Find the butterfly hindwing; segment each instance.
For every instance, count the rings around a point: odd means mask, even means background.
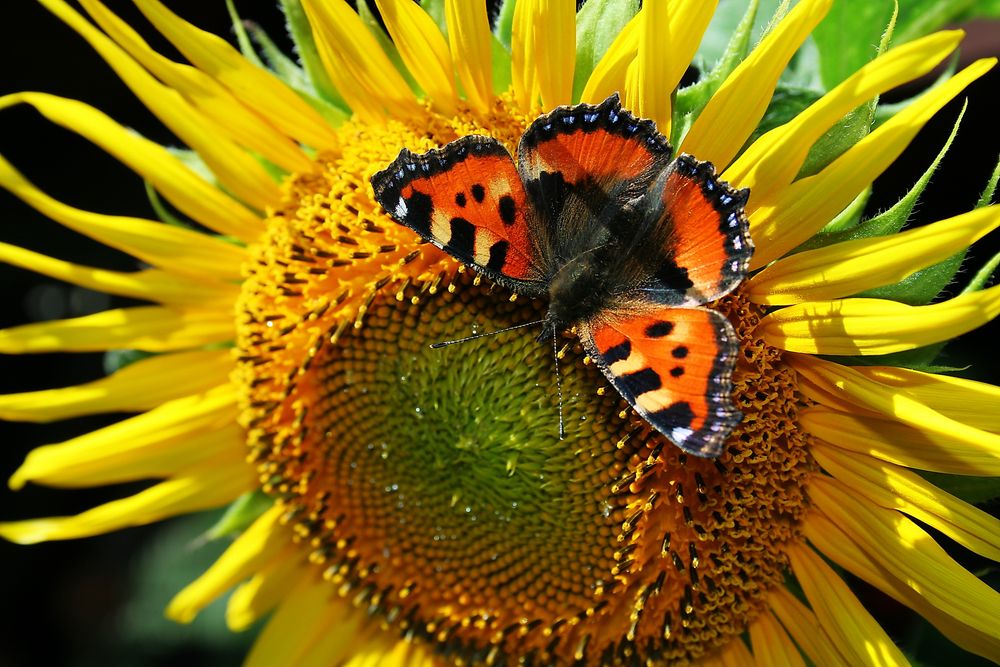
[[[544,292],[542,260],[544,248],[539,247],[540,238],[529,229],[534,217],[519,175],[508,151],[495,139],[470,134],[442,148],[418,155],[404,149],[386,169],[373,176],[372,183],[376,199],[393,218],[461,261],[523,293],[539,294]]]
[[[737,339],[732,327],[724,317],[713,311],[695,308],[654,308],[643,314],[583,324],[581,334],[585,348],[619,392],[643,418],[682,449],[697,456],[714,457],[721,453],[724,440],[742,417],[730,399],[732,384],[731,377],[737,353]]]

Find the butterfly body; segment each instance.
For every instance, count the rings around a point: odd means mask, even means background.
[[[540,340],[574,327],[589,354],[620,393],[654,427],[686,451],[702,456],[718,456],[724,440],[742,417],[731,403],[731,376],[737,350],[735,334],[725,318],[700,306],[731,291],[745,275],[752,249],[742,208],[747,195],[716,180],[711,166],[684,155],[672,160],[672,149],[651,121],[638,119],[621,108],[616,94],[601,104],[561,107],[533,122],[520,141],[516,163],[504,147],[490,137],[468,136],[419,156],[404,149],[393,163],[372,178],[376,199],[397,222],[516,293],[547,299],[549,306]]]

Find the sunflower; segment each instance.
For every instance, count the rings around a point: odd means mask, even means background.
[[[70,283],[148,303],[0,331],[3,354],[139,350],[113,374],[89,384],[0,396],[3,419],[42,422],[105,412],[139,413],[107,427],[33,450],[9,482],[76,488],[157,479],[139,492],[75,515],[4,523],[0,535],[22,544],[83,537],[230,504],[228,529],[238,534],[221,557],[169,604],[168,617],[185,623],[229,590],[226,621],[236,631],[269,617],[247,660],[251,665],[632,664],[907,664],[907,658],[844,582],[848,572],[922,615],[957,646],[1000,660],[1000,595],[950,557],[942,542],[1000,561],[1000,521],[933,484],[922,471],[969,476],[1000,476],[1000,388],[944,374],[932,365],[941,344],[1000,314],[1000,287],[983,288],[991,266],[955,297],[933,301],[913,296],[921,272],[935,271],[1000,224],[1000,208],[987,205],[949,219],[901,232],[914,197],[871,219],[861,219],[869,188],[935,113],[995,64],[983,59],[943,78],[923,95],[880,115],[878,95],[930,72],[959,47],[960,30],[915,36],[890,49],[893,16],[876,56],[791,113],[775,102],[778,82],[829,10],[833,0],[784,3],[751,49],[758,2],[752,1],[715,65],[681,86],[717,6],[704,0],[623,2],[532,0],[502,3],[494,28],[481,2],[376,0],[379,16],[340,0],[282,0],[300,60],[292,62],[258,32],[262,63],[241,23],[235,24],[243,51],[181,19],[157,0],[134,0],[137,7],[188,62],[168,60],[97,0],[79,0],[89,19],[61,0],[40,2],[83,37],[188,150],[167,150],[81,102],[36,92],[5,95],[0,109],[24,104],[101,147],[146,180],[161,221],[94,213],[57,201],[0,160],[0,185],[53,220],[143,262],[138,272],[119,272],[79,265],[1,244],[0,260]],[[554,359],[521,330],[435,351],[428,344],[537,318],[546,306],[483,280],[387,217],[374,201],[370,179],[404,148],[420,153],[470,134],[490,135],[512,150],[530,121],[560,104],[601,101],[616,91],[637,116],[651,119],[678,150],[714,164],[722,180],[751,192],[746,208],[756,252],[745,283],[710,306],[728,318],[740,341],[732,398],[744,416],[717,460],[686,456],[628,409],[570,334],[559,342],[567,435],[555,437]]]

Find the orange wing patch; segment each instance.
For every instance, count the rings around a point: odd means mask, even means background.
[[[745,276],[753,250],[743,209],[748,192],[735,190],[715,179],[713,166],[709,163],[702,163],[686,155],[680,155],[667,177],[660,197],[671,228],[664,250],[671,255],[676,266],[686,271],[687,278],[693,283],[693,291],[699,303],[710,301],[729,293]]]
[[[714,457],[720,455],[725,439],[742,417],[731,401],[731,377],[737,355],[737,339],[732,327],[724,317],[712,311],[699,309],[662,308],[642,315],[610,322],[597,322],[582,326],[581,338],[588,352],[623,397],[653,426],[685,451],[702,457]]]
[[[372,181],[376,199],[393,218],[460,260],[499,280],[525,281],[521,291],[541,293],[545,286],[530,284],[542,280],[539,255],[529,224],[533,213],[517,170],[508,151],[494,139],[481,136],[468,136],[420,156],[405,150],[384,170],[374,175]]]

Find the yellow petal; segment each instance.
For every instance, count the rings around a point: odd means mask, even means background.
[[[967,438],[963,439],[902,424],[896,421],[861,416],[817,406],[800,411],[799,424],[815,437],[844,450],[876,458],[906,467],[953,474],[984,476],[1000,476],[1000,443],[969,443]]]
[[[302,4],[310,20],[321,58],[333,83],[355,113],[365,120],[378,121],[386,116],[406,118],[419,110],[409,87],[355,11],[343,0],[303,0]]]
[[[839,120],[848,113],[877,95],[927,73],[957,47],[963,35],[962,31],[943,31],[922,38],[893,49],[871,61],[787,123],[766,133],[754,142],[726,171],[724,177],[744,187],[749,187],[757,200],[767,197],[791,183],[804,162],[813,144]],[[718,93],[708,105],[716,103]]]
[[[281,195],[279,186],[258,161],[226,137],[223,131],[190,104],[177,92],[163,85],[149,74],[112,41],[61,0],[40,0],[54,13],[82,36],[97,51],[151,112],[158,118],[186,144],[197,152],[225,189],[230,191],[243,201],[260,210],[279,203]]]
[[[671,95],[676,81],[672,82],[668,79],[676,69],[676,63],[672,62],[675,36],[670,32],[671,24],[669,14],[678,9],[679,5],[665,2],[645,2],[640,11],[638,50],[635,60],[631,63],[625,86],[624,105],[639,116],[654,120],[660,132],[666,136],[670,136],[671,120]],[[705,7],[711,4],[702,0],[695,0]]]
[[[769,593],[768,600],[770,608],[789,634],[811,661],[820,667],[839,667],[846,664],[846,659],[837,651],[836,647],[810,610],[783,587],[779,587]]]
[[[908,350],[951,339],[985,324],[1000,314],[1000,285],[985,290],[967,293],[939,303],[923,306],[911,306],[890,300],[859,298],[812,302],[794,305],[773,312],[761,320],[758,332],[769,344],[788,351],[828,355],[876,355]]]
[[[757,303],[772,305],[792,304],[847,296],[875,287],[896,283],[918,270],[944,260],[967,247],[1000,225],[1000,206],[990,206],[915,229],[887,236],[846,241],[823,248],[801,252],[774,262],[749,280],[751,299]]]
[[[298,146],[265,118],[244,104],[219,82],[195,67],[173,62],[154,51],[141,36],[126,23],[96,0],[81,0],[81,4],[104,31],[144,67],[165,84],[181,93],[187,100],[213,122],[212,130],[221,132],[244,147],[255,152],[289,172],[309,172],[312,168],[312,162]]]
[[[165,612],[167,617],[179,623],[190,623],[202,609],[239,582],[249,578],[274,559],[291,542],[291,532],[279,525],[279,519],[288,510],[276,504],[255,520],[201,576],[174,596]]]
[[[0,537],[21,544],[33,544],[46,541],[80,538],[151,523],[171,517],[223,506],[256,486],[256,477],[248,465],[238,467],[212,467],[194,470],[184,476],[162,482],[132,496],[104,504],[72,517],[60,517],[5,523],[0,523]]]
[[[232,283],[196,281],[180,277],[158,269],[152,269],[126,273],[78,265],[0,242],[0,261],[79,286],[106,293],[174,305],[187,305],[216,303],[221,307],[234,303],[239,291],[238,286]]]
[[[35,209],[69,228],[109,246],[130,254],[141,260],[170,272],[190,276],[200,280],[241,281],[241,265],[247,258],[246,251],[238,246],[204,234],[172,226],[125,216],[109,216],[75,209],[53,199],[31,184],[5,160],[0,156],[0,185]]]
[[[764,611],[750,624],[749,631],[754,657],[758,665],[785,665],[789,667],[805,667],[805,663],[798,649],[778,622],[768,611]]]
[[[538,103],[539,87],[535,48],[535,29],[540,19],[541,0],[519,0],[514,7],[511,42],[512,86],[515,100],[521,111],[528,113],[535,111]]]
[[[46,422],[89,414],[113,412],[136,412],[151,409],[169,400],[206,391],[225,382],[234,365],[230,350],[199,350],[159,355],[137,361],[107,377],[81,385],[13,394],[0,395],[0,419],[16,421]]]
[[[572,91],[576,54],[576,3],[572,0],[529,0],[537,5],[532,33],[535,44],[527,66],[536,66],[538,86],[543,108],[552,109],[558,106],[572,103]]]
[[[818,476],[811,481],[809,492],[811,500],[864,551],[872,555],[891,574],[944,613],[962,623],[995,637],[1000,651],[1000,594],[952,559],[923,529],[898,512],[875,507],[857,499],[851,490],[838,481]]]
[[[217,232],[234,236],[248,242],[254,241],[263,229],[263,222],[257,215],[197,175],[161,146],[143,138],[117,124],[104,114],[83,103],[42,93],[20,93],[0,97],[0,110],[21,103],[31,105],[51,121],[88,139],[148,180],[181,211]]]
[[[760,663],[756,662],[753,656],[742,639],[738,637],[734,637],[724,644],[720,650],[700,661],[699,664],[703,664],[707,667],[755,667]]]
[[[748,209],[750,216],[750,231],[756,247],[750,268],[754,269],[765,265],[801,244],[817,232],[839,213],[898,157],[925,123],[944,105],[993,66],[997,59],[984,59],[975,62],[938,87],[934,88],[894,116],[842,154],[817,174],[799,180],[771,194],[751,194],[752,199]],[[725,177],[742,187],[745,182],[726,173]]]
[[[701,160],[713,162],[720,172],[733,158],[744,144],[762,117],[770,101],[778,79],[793,55],[829,10],[833,0],[803,0],[772,30],[761,41],[748,56],[726,79],[692,125],[678,151],[690,153]],[[739,187],[744,187],[744,183],[727,172],[724,177]]]
[[[404,640],[395,640],[391,636],[387,637],[384,633],[367,635],[343,667],[438,667],[440,663],[433,654],[424,649],[420,643]],[[303,667],[325,667],[325,664],[308,660],[303,663]]]
[[[217,309],[173,308],[148,306],[109,310],[82,317],[23,325],[0,330],[0,353],[8,354],[98,351],[113,349],[135,349],[152,352],[170,351],[229,341],[235,337],[235,324],[231,313]]]
[[[58,444],[39,447],[31,451],[22,465],[8,481],[12,489],[20,489],[29,481],[50,486],[84,487],[144,479],[168,477],[209,460],[226,462],[229,466],[239,466],[245,458],[244,438],[236,422],[238,414],[235,389],[227,385],[208,392],[170,401],[141,415],[127,419]]]
[[[624,90],[629,67],[637,54],[642,17],[638,13],[621,30],[592,72],[581,95],[581,102],[599,103],[615,92]]]
[[[490,45],[492,38],[486,4],[464,0],[446,0],[445,7],[451,57],[456,69],[467,99],[473,109],[484,114],[493,104],[492,57]]]
[[[793,571],[805,594],[823,630],[832,637],[839,650],[845,654],[849,665],[881,665],[904,666],[910,664],[880,626],[862,605],[838,575],[807,546],[796,544],[787,548],[786,552]]]
[[[949,417],[981,429],[996,433],[1000,431],[1000,411],[996,410],[1000,402],[1000,387],[966,379],[893,367],[873,366],[856,368],[860,374],[876,382],[899,388],[923,403]]]
[[[910,608],[933,624],[939,631],[960,647],[984,657],[991,657],[996,661],[998,648],[996,639],[965,624],[934,607],[905,583],[892,576],[876,558],[862,550],[840,527],[819,511],[812,511],[803,523],[803,534],[826,556],[847,570]]]
[[[434,20],[417,4],[409,0],[375,0],[388,31],[406,67],[431,101],[435,109],[446,115],[454,115],[458,94],[454,84],[454,70],[448,44]]]
[[[1000,520],[936,487],[925,479],[902,467],[818,443],[810,449],[818,463],[830,474],[852,490],[883,508],[899,510],[938,530],[965,547],[992,560],[1000,560]]]
[[[285,134],[317,149],[333,148],[337,145],[336,135],[323,118],[296,93],[268,71],[246,60],[234,47],[217,35],[200,29],[181,19],[156,0],[135,0],[135,4],[168,40],[194,65],[227,87],[245,104],[275,125]]]
[[[285,599],[289,591],[300,579],[307,579],[316,585],[314,567],[304,568],[302,561],[302,548],[289,541],[284,550],[249,580],[236,588],[228,599],[226,613],[226,625],[232,632],[239,632],[245,630],[268,613],[281,601]]]
[[[935,443],[960,443],[966,447],[968,454],[988,468],[970,474],[988,475],[1000,473],[990,472],[1000,461],[1000,435],[989,433],[949,418],[915,399],[904,391],[870,380],[855,369],[805,355],[787,355],[786,359],[798,374],[853,403],[895,419],[925,433]],[[954,457],[958,452],[949,452]],[[836,444],[838,440],[827,440]]]

